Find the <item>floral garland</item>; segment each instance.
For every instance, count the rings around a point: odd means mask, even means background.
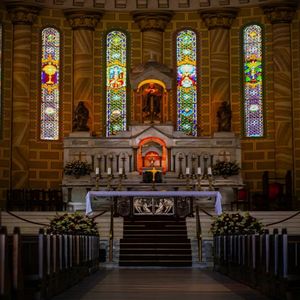
[[[247,212],[244,216],[239,213],[230,214],[226,213],[222,213],[220,216],[216,217],[211,226],[210,231],[213,235],[236,234],[246,234],[263,233],[263,224],[254,217]]]

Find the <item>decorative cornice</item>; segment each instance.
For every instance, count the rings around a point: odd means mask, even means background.
[[[163,32],[173,16],[173,11],[136,11],[132,13],[133,20],[137,23],[139,27],[142,32],[147,31],[158,31]]]
[[[6,7],[11,19],[13,24],[16,25],[21,25],[19,24],[26,25],[31,25],[34,23],[35,19],[39,13],[39,12],[41,8],[39,6],[29,5],[17,3],[13,3],[11,4],[7,4]]]
[[[297,4],[293,1],[284,1],[280,2],[276,2],[267,4],[261,6],[263,10],[265,15],[267,16],[271,23],[271,24],[286,23],[290,23],[292,20],[295,14],[297,8]]]
[[[76,10],[72,9],[70,10],[65,10],[64,13],[71,26],[73,30],[80,29],[95,30],[96,27],[104,12],[99,10],[95,11],[96,10]]]
[[[230,29],[231,26],[233,21],[236,17],[237,14],[239,10],[238,8],[230,7],[231,8],[214,9],[210,9],[202,10],[198,11],[198,12],[202,18],[209,30],[212,29],[217,28],[221,28]]]

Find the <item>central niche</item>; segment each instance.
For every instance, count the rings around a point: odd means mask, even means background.
[[[139,145],[138,150],[137,158],[138,166],[138,170],[140,173],[151,168],[161,169],[161,171],[165,173],[167,170],[167,151],[165,142],[161,139],[156,137],[149,137],[142,140]]]

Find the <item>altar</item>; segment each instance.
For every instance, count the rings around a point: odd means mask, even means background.
[[[86,195],[85,199],[86,203],[86,214],[89,215],[93,213],[92,203],[92,199],[97,199],[96,201],[109,198],[114,206],[114,212],[115,216],[152,215],[164,214],[165,215],[174,215],[180,217],[185,217],[193,214],[194,209],[193,204],[195,199],[206,197],[215,200],[211,200],[214,204],[216,216],[222,214],[222,197],[220,192],[216,191],[89,191]]]

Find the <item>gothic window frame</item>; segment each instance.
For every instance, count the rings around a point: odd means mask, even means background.
[[[265,138],[266,134],[267,127],[266,122],[266,114],[265,91],[266,93],[265,86],[265,30],[264,25],[258,22],[250,22],[243,25],[240,30],[240,63],[241,93],[242,97],[241,104],[241,110],[242,128],[241,132],[244,139],[260,139]],[[255,136],[247,135],[246,122],[246,104],[245,85],[244,58],[245,53],[244,48],[244,33],[247,28],[254,25],[260,26],[261,32],[261,71],[262,81],[261,79],[262,85],[261,100],[262,126],[262,136]]]
[[[126,79],[125,96],[126,94],[125,105],[126,110],[125,117],[126,118],[125,125],[126,123],[124,130],[117,131],[120,132],[127,130],[129,125],[130,119],[131,111],[129,95],[130,88],[129,79],[129,73],[131,64],[130,49],[131,41],[129,32],[122,28],[116,27],[112,27],[104,32],[103,39],[103,52],[102,50],[104,60],[102,64],[103,68],[103,86],[104,87],[102,96],[104,100],[103,103],[103,112],[102,116],[104,132],[105,137],[110,138],[115,136],[112,134],[108,135],[107,123],[108,125],[107,116],[107,59],[107,37],[109,33],[116,31],[120,32],[125,35],[126,39],[126,51],[125,49],[126,55]]]
[[[195,130],[196,131],[195,135],[190,135],[181,130],[180,131],[186,134],[187,137],[196,137],[200,135],[200,124],[201,116],[200,118],[201,99],[200,94],[202,77],[201,76],[201,62],[200,58],[201,58],[200,52],[201,46],[200,39],[200,35],[198,31],[194,28],[190,27],[184,27],[175,31],[173,36],[174,42],[174,64],[173,62],[175,73],[175,80],[174,78],[176,89],[176,99],[175,126],[176,130],[179,130],[178,121],[179,120],[178,107],[178,99],[177,95],[178,85],[177,74],[178,76],[177,69],[178,66],[177,61],[177,38],[180,32],[187,30],[191,31],[195,34],[196,40],[196,48],[195,52],[196,60],[195,64],[196,68],[196,110],[195,117],[196,121]]]
[[[60,142],[62,139],[62,99],[63,71],[63,53],[62,49],[63,41],[63,35],[61,29],[56,26],[52,24],[47,24],[40,29],[39,34],[39,52],[38,50],[39,58],[39,70],[38,68],[39,83],[38,90],[39,88],[38,115],[39,120],[38,125],[38,140],[44,142]],[[43,31],[48,28],[51,28],[57,31],[59,35],[59,84],[58,91],[59,95],[58,104],[58,139],[50,139],[42,138],[42,105],[43,101],[42,96],[42,81],[41,77],[42,73],[42,67],[43,45],[43,39],[42,37]]]

